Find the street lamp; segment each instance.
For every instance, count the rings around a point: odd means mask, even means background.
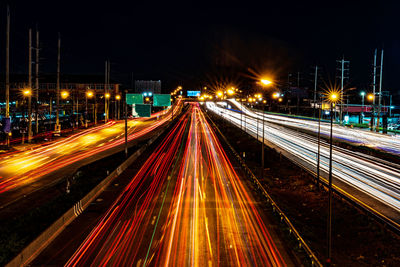
[[[30,88],[28,88],[23,91],[24,98],[27,97],[28,99],[28,142],[32,141],[31,140],[32,130],[31,126],[32,122],[31,113],[31,98],[32,92]],[[22,135],[23,133],[22,142],[23,144],[24,142],[25,129],[23,129]]]
[[[121,119],[120,118],[120,102],[119,102],[121,98],[121,97],[120,95],[116,95],[116,97],[115,97],[117,101],[116,100],[117,106],[117,120]]]
[[[258,115],[256,119],[257,121],[257,130],[256,134],[257,138],[257,142],[259,140],[258,135],[259,137],[258,132],[259,128],[259,124]],[[260,101],[262,100],[262,95],[260,94],[255,94],[254,96]]]
[[[362,111],[361,114],[363,118],[364,116],[364,101],[366,93],[363,91],[361,92],[360,93],[360,94],[362,98],[361,97],[362,103]]]
[[[328,100],[330,103],[331,115],[330,126],[330,130],[329,157],[329,175],[328,188],[329,192],[328,201],[328,254],[327,261],[330,266],[332,253],[331,254],[332,246],[332,152],[333,130],[333,108],[336,103],[340,100],[340,94],[339,92],[331,91],[328,96]]]
[[[87,91],[85,95],[85,101],[86,99],[85,103],[86,101],[85,105],[86,103],[85,108],[86,112],[85,117],[85,128],[87,128],[88,114],[88,98],[94,97],[93,96],[93,92],[91,91]]]
[[[263,103],[262,108],[263,106],[262,115],[263,119],[262,120],[263,124],[262,137],[262,147],[261,145],[262,153],[261,162],[262,167],[261,172],[261,179],[263,179],[264,175],[264,154],[265,132],[265,121],[264,117],[266,100],[264,100]],[[273,83],[271,80],[267,79],[263,78],[265,79],[261,79],[260,81],[263,87],[264,90],[266,86],[269,86],[273,84]]]
[[[68,98],[69,96],[69,92],[67,91],[62,91],[61,93],[61,97],[64,99]]]
[[[110,93],[105,93],[105,123],[107,123],[109,118],[109,103]]]
[[[268,79],[261,79],[260,82],[264,85],[271,85],[272,83],[273,82]]]
[[[371,107],[372,112],[370,126],[371,124],[371,129],[369,130],[373,131],[374,120],[375,107],[373,107],[375,106]],[[373,96],[375,95],[371,93],[367,95],[367,99],[373,103],[374,103],[375,96]]]

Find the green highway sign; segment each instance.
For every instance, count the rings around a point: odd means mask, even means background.
[[[171,96],[168,94],[154,94],[153,99],[153,106],[171,106]]]
[[[135,104],[135,110],[139,117],[151,117],[151,105],[149,104]]]
[[[126,94],[126,103],[131,105],[134,104],[143,104],[143,95],[141,94]]]

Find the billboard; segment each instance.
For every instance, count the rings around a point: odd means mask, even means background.
[[[153,102],[153,106],[171,106],[171,96],[168,94],[154,94]]]
[[[201,95],[201,91],[187,91],[187,96],[190,97],[197,97]]]
[[[149,104],[135,104],[135,110],[138,116],[141,117],[151,117],[151,105]]]
[[[131,105],[134,104],[143,104],[143,95],[141,94],[126,94],[126,103]]]

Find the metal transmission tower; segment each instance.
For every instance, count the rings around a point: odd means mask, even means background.
[[[57,57],[57,79],[56,86],[57,96],[56,101],[57,107],[56,112],[56,119],[55,132],[60,135],[61,129],[59,121],[59,115],[60,107],[59,109],[60,104],[59,100],[60,96],[60,59],[61,41],[60,32],[58,35],[58,47],[57,52],[58,50]]]
[[[316,66],[313,67],[313,73],[309,74],[313,76],[312,81],[314,85],[314,91],[313,100],[314,104],[313,109],[313,116],[315,119],[316,115],[317,107],[317,102],[319,102],[319,98],[320,92],[318,92],[318,84],[320,80],[321,72],[321,67],[316,65]]]
[[[376,109],[375,104],[376,86],[376,69],[377,49],[375,49],[374,53],[374,57],[373,74],[373,81],[372,85],[373,89],[373,99],[372,107],[371,124],[371,131],[373,131],[374,125],[375,115]]]
[[[339,63],[339,65],[336,69],[340,72],[340,76],[337,78],[340,78],[341,84],[340,104],[340,124],[342,124],[343,120],[343,111],[344,91],[344,81],[345,79],[349,79],[349,67],[350,61],[346,61],[343,56],[341,60],[336,60],[337,63]]]
[[[38,119],[39,105],[39,34],[38,27],[36,27],[36,45],[35,49],[36,51],[35,70],[35,81],[36,105],[35,118],[36,134],[40,133],[39,132],[39,123]]]
[[[10,35],[10,13],[9,6],[7,6],[7,13],[6,34],[6,67],[5,65],[6,71],[6,79],[5,77],[6,83],[5,81],[6,92],[5,96],[6,100],[6,113],[5,117],[7,122],[6,123],[10,124],[9,107],[10,98],[9,91],[10,86],[9,75],[9,65],[10,59],[9,61]],[[7,133],[6,138],[6,142],[8,148],[10,145],[10,137],[8,133]]]
[[[376,131],[379,132],[380,121],[381,115],[381,110],[382,92],[382,83],[383,65],[383,59],[384,51],[382,48],[381,53],[381,64],[379,68],[380,68],[379,81],[379,86],[378,103],[378,113],[377,118]]]

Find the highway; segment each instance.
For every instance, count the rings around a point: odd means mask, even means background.
[[[382,217],[396,227],[400,229],[400,166],[371,156],[334,146],[333,149],[333,173],[335,189]],[[264,125],[265,136],[265,142],[270,146],[275,148],[297,164],[315,173],[317,164],[317,155],[318,147],[316,137],[294,130],[286,128],[283,122],[281,126],[274,123],[269,123],[269,118]],[[258,120],[258,133],[259,139],[261,142],[263,129],[262,120],[262,116],[258,113],[252,113],[249,109],[242,114],[242,122],[240,112],[233,111],[213,102],[206,102],[207,109],[219,115],[228,120],[240,128],[241,126],[247,132],[256,138],[257,134],[257,118]],[[329,144],[322,140],[320,153],[321,153],[320,165],[322,177],[327,177],[329,165]]]
[[[400,135],[385,135],[370,131],[365,129],[365,130],[347,127],[335,124],[333,128],[333,136],[339,139],[357,144],[362,145],[392,153],[400,156]],[[292,117],[265,113],[264,118],[265,121],[285,126],[289,126],[293,128],[310,131],[316,134],[318,133],[318,121],[309,119]],[[243,112],[251,116],[262,116],[262,112],[252,109],[250,109],[243,105],[243,109],[241,103],[233,99],[229,99],[227,102],[231,104],[239,110],[243,110]],[[326,122],[321,122],[321,135],[329,136],[330,132],[330,124]]]
[[[191,104],[190,108],[177,122],[162,142],[149,157],[122,192],[97,222],[82,243],[76,247],[65,265],[70,266],[236,266],[293,266],[292,257],[274,231],[269,228],[268,220],[262,212],[262,203],[256,201],[248,188],[230,162],[215,134],[197,104]],[[54,253],[65,256],[69,250],[65,242],[59,242],[61,247],[47,247],[47,254],[54,259]],[[91,214],[84,212],[77,220],[82,220]],[[51,260],[34,263],[52,265]],[[78,223],[76,227],[78,237],[80,228]],[[65,238],[73,238],[70,233]]]
[[[27,195],[39,189],[59,181],[65,174],[59,172],[72,165],[76,169],[81,166],[87,164],[97,158],[100,153],[119,148],[121,150],[124,143],[125,121],[109,121],[111,122],[87,129],[60,140],[46,143],[38,146],[31,150],[21,151],[0,155],[0,206],[5,206],[13,202],[22,196]],[[141,137],[147,134],[169,121],[171,117],[170,111],[168,114],[163,111],[152,115],[151,118],[130,119],[128,122],[128,142]],[[71,173],[72,169],[67,169],[66,172]]]

